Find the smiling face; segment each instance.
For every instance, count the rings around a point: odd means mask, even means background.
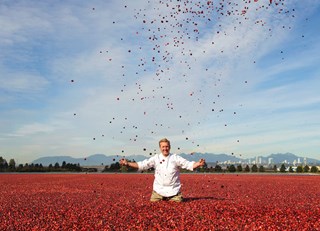
[[[168,156],[170,152],[170,144],[171,143],[167,142],[163,141],[165,142],[160,142],[159,145],[161,152],[164,156]]]

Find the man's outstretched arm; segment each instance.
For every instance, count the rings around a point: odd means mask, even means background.
[[[137,163],[135,162],[129,162],[125,159],[122,159],[119,161],[120,165],[127,166],[134,168],[137,168],[138,170],[139,167]]]
[[[194,162],[193,165],[193,169],[196,169],[198,167],[206,165],[205,164],[205,159],[201,159],[197,162]]]

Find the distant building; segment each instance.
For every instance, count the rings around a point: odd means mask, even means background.
[[[273,158],[268,158],[268,165],[272,165],[273,163]]]
[[[294,159],[293,164],[293,166],[296,166],[298,164],[296,159],[295,161]]]

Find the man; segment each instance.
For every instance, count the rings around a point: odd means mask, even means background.
[[[129,166],[141,170],[145,170],[153,167],[155,170],[155,176],[153,186],[153,191],[150,200],[153,202],[163,200],[167,200],[179,202],[184,201],[180,190],[181,188],[179,167],[185,169],[192,171],[196,168],[205,164],[205,160],[201,159],[197,162],[187,160],[175,154],[170,153],[170,141],[165,138],[159,141],[159,145],[161,153],[143,161],[137,162],[128,162],[127,160],[123,159],[120,160],[120,164],[125,166]]]

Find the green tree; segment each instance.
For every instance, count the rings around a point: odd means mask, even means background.
[[[231,172],[236,172],[236,169],[234,165],[232,164],[228,167],[228,171]]]
[[[46,171],[43,167],[43,165],[41,163],[37,165],[36,170],[37,171],[42,172]]]
[[[120,171],[123,172],[128,172],[128,167],[126,166],[120,166]]]
[[[109,165],[105,165],[104,170],[103,168],[102,172],[108,172],[109,170]]]
[[[19,164],[17,168],[17,170],[18,172],[23,171],[23,164]]]
[[[295,172],[294,171],[291,165],[289,168],[289,172],[291,173]]]
[[[260,165],[259,168],[259,172],[265,172],[265,169],[263,165]]]
[[[312,166],[311,169],[312,174],[313,173],[317,173],[318,172],[318,168],[316,166]]]
[[[215,169],[215,172],[222,172],[222,167],[221,166],[217,164],[214,169]]]
[[[277,172],[277,166],[275,164],[273,167],[273,171],[276,172]]]
[[[302,173],[303,172],[303,168],[300,164],[300,166],[297,166],[296,172],[298,173]]]
[[[251,167],[251,171],[254,172],[258,172],[258,168],[256,164],[255,164]]]
[[[21,170],[23,172],[29,172],[30,170],[29,164],[27,163],[26,162]]]
[[[79,164],[76,164],[69,163],[65,164],[65,168],[64,166],[65,171],[80,172],[81,170],[81,168]]]
[[[243,170],[242,166],[241,165],[240,163],[238,166],[237,164],[237,170],[238,172],[242,172]]]
[[[250,172],[250,168],[249,165],[246,165],[244,172],[245,171],[246,172]]]
[[[4,158],[0,156],[0,172],[3,171],[7,170],[6,169],[6,166],[7,162]]]
[[[9,162],[9,166],[8,166],[10,171],[14,171],[16,168],[16,164],[14,159],[10,159]]]
[[[112,171],[119,171],[120,167],[121,167],[119,162],[115,162],[117,163],[113,163],[111,164],[109,169]]]
[[[305,165],[303,169],[304,172],[309,172],[310,168],[308,165]]]
[[[282,173],[286,172],[286,168],[284,164],[282,164],[280,168],[280,172],[282,172]]]
[[[58,162],[56,162],[54,166],[55,169],[59,169],[60,167],[60,166]]]

